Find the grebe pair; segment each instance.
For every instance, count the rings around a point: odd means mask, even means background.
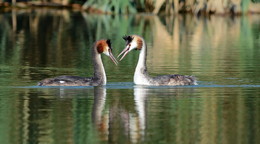
[[[170,85],[174,86],[179,85],[197,85],[196,78],[192,76],[180,75],[176,74],[172,75],[165,75],[154,77],[149,76],[146,65],[146,55],[147,49],[146,44],[143,38],[137,35],[132,35],[123,37],[126,42],[126,46],[124,50],[117,57],[123,56],[120,58],[120,62],[130,51],[134,50],[140,50],[139,59],[135,70],[134,77],[134,83],[138,85]],[[117,65],[118,64],[117,60],[113,57],[112,50],[110,40],[98,40],[94,45],[92,52],[94,68],[94,77],[89,78],[76,76],[61,76],[53,78],[48,78],[43,80],[38,83],[38,86],[97,86],[106,84],[106,76],[100,54],[103,53],[110,57],[113,62]]]

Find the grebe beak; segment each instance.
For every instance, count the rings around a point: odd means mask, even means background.
[[[120,61],[129,53],[130,46],[128,46],[116,57],[120,57],[121,54],[122,56],[122,54],[124,55],[120,58],[119,62]]]
[[[111,49],[109,49],[109,56],[110,58],[114,63],[116,66],[118,63],[116,59],[113,55]]]

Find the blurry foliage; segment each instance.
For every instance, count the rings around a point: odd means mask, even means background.
[[[166,15],[182,12],[186,12],[184,13],[190,12],[196,14],[213,14],[211,13],[220,14],[224,14],[231,13],[238,14],[251,12],[256,13],[260,13],[260,0],[43,0],[41,1],[37,0],[21,0],[28,2],[34,3],[34,5],[46,6],[63,7],[63,6],[67,7],[69,3],[69,5],[74,8],[82,9],[86,10],[91,13],[97,13],[120,14],[125,14],[141,12],[151,13],[158,14],[168,14]],[[20,0],[2,0],[7,2],[12,3],[18,7],[24,6],[15,2],[22,1]],[[1,6],[1,0],[0,1],[0,8]]]
[[[113,12],[114,13],[132,13],[136,12],[136,8],[135,10],[134,6],[131,1],[125,0],[87,0],[83,6],[84,9],[90,8],[93,9],[101,10],[102,12],[109,13]]]
[[[182,12],[191,12],[197,14],[202,13],[210,13],[223,14],[232,12],[237,14],[251,12],[259,12],[259,0],[224,0],[220,1],[210,0],[130,0],[132,1],[126,0],[87,0],[83,7],[86,9],[93,9],[101,11],[99,12],[112,13],[126,13],[145,12],[157,14],[159,13],[170,14]]]

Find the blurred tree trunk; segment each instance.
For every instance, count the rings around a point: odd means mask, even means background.
[[[197,14],[204,9],[205,1],[206,0],[197,0],[197,2],[196,0],[197,4],[198,5],[192,6],[193,7],[192,10],[195,14]]]
[[[68,5],[70,0],[50,0],[50,2],[54,2],[55,3],[64,5]],[[49,1],[45,0],[44,2],[48,2]]]
[[[62,5],[68,5],[69,4],[69,0],[62,0]]]
[[[16,32],[17,28],[17,15],[16,10],[12,9],[12,28],[13,32]]]
[[[12,0],[12,5],[16,5],[16,0]]]
[[[174,10],[175,14],[178,14],[179,10],[179,0],[174,0]]]
[[[225,12],[225,0],[209,0],[207,4],[207,12],[210,13],[208,12],[213,12],[217,14],[224,14]]]
[[[164,2],[165,4],[165,0],[156,0],[155,5],[155,9],[153,11],[154,14],[158,14],[160,9],[163,4]]]
[[[173,6],[173,0],[166,0],[166,6],[165,10],[166,14],[173,14],[174,13]]]
[[[155,5],[155,9],[153,11],[154,14],[158,14],[163,4],[166,3],[166,5],[165,10],[166,14],[171,14],[175,13],[178,14],[179,10],[179,0],[156,0]],[[174,3],[174,9],[172,6]]]
[[[241,0],[231,0],[232,6],[233,4],[234,10],[233,8],[234,13],[241,13]]]

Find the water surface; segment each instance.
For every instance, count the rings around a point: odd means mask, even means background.
[[[22,143],[139,143],[260,143],[260,129],[260,96],[260,17],[255,15],[240,17],[224,17],[220,16],[202,17],[194,17],[190,15],[181,15],[173,17],[160,17],[148,15],[139,15],[127,16],[91,15],[79,12],[71,12],[63,10],[42,10],[13,11],[0,14],[0,141],[7,144]],[[132,81],[134,71],[138,57],[138,51],[130,52],[116,67],[107,56],[102,56],[107,74],[108,84],[103,87],[36,87],[37,82],[44,78],[65,75],[91,76],[93,71],[90,59],[90,49],[94,41],[99,39],[110,38],[112,42],[114,56],[118,54],[124,47],[124,42],[121,37],[127,34],[137,34],[144,37],[148,47],[147,62],[148,70],[151,75],[168,74],[178,74],[193,75],[197,77],[199,81],[197,86],[179,86],[175,87],[163,86],[135,86]]]

